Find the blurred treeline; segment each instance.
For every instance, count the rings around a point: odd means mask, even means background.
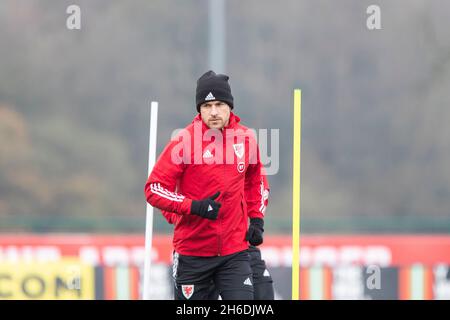
[[[408,231],[445,232],[449,226],[450,206],[450,1],[376,1],[381,8],[382,30],[370,31],[366,28],[367,8],[373,1],[341,0],[289,1],[227,0],[226,5],[226,64],[236,103],[235,111],[247,126],[254,128],[280,128],[280,161],[278,174],[269,177],[271,189],[267,229],[271,231],[290,230],[292,186],[292,96],[294,87],[303,91],[302,196],[302,228],[306,231]],[[158,148],[159,153],[175,128],[184,127],[195,116],[194,93],[196,80],[208,67],[208,4],[206,0],[176,1],[100,1],[2,0],[0,4],[0,230],[48,231],[83,230],[143,231],[145,215],[144,186],[147,170],[149,101],[160,101]],[[66,28],[66,7],[78,3],[82,13],[82,30],[73,32]],[[164,222],[157,216],[157,228],[165,228]]]

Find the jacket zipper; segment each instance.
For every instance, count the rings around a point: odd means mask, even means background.
[[[219,215],[218,220],[218,254],[216,255],[220,256],[221,255],[222,243],[222,220],[221,216],[223,213],[222,211]],[[226,137],[222,140],[225,141],[223,145],[222,156],[223,158],[225,154],[225,158],[226,160]],[[226,177],[226,161],[225,159],[222,164],[221,164],[223,172],[223,177]],[[222,187],[222,192],[221,190],[222,197],[222,201],[223,203],[226,194],[225,189],[224,191]],[[224,134],[224,130],[223,129],[222,134]]]
[[[222,220],[221,216],[223,213],[222,211],[219,215],[218,220],[218,256],[222,255],[221,254],[222,244]],[[223,163],[222,166],[224,175],[222,176],[225,176],[226,167]],[[225,193],[222,189],[222,203],[224,199]],[[223,202],[222,204],[223,207]]]

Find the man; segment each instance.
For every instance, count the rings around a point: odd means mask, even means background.
[[[252,275],[254,291],[254,300],[274,300],[274,296],[273,281],[264,261],[261,256],[261,253],[258,247],[251,245],[248,250],[250,257],[250,264],[252,271]],[[263,179],[264,184],[262,192],[263,193],[264,205],[261,211],[265,212],[268,204],[269,192],[269,186],[265,173]],[[168,222],[170,224],[176,225],[181,217],[177,214],[165,211],[162,211],[163,216]],[[211,282],[209,291],[208,300],[218,300],[220,295],[213,282]]]
[[[145,186],[146,199],[154,207],[181,215],[175,226],[173,239],[174,251],[173,275],[175,282],[175,299],[207,299],[212,280],[223,300],[238,299],[252,300],[254,294],[247,239],[252,245],[259,245],[262,241],[264,221],[262,185],[261,164],[259,152],[255,139],[250,130],[239,123],[241,119],[231,111],[234,107],[234,102],[227,76],[208,71],[198,79],[196,91],[196,105],[198,114],[191,123],[183,130],[164,149],[153,169]]]

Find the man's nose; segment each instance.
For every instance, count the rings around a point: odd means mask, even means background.
[[[214,116],[218,114],[218,112],[217,107],[213,105],[211,108],[211,115],[215,115]]]

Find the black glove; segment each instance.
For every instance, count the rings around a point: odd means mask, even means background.
[[[215,194],[205,199],[201,200],[192,200],[191,209],[191,214],[197,215],[207,219],[213,220],[217,220],[218,212],[221,206],[220,202],[213,201],[219,196],[220,192],[218,192]]]
[[[264,224],[264,220],[260,218],[251,218],[249,228],[246,235],[246,239],[251,245],[256,246],[257,246],[263,243],[263,234],[264,230],[263,228]]]

